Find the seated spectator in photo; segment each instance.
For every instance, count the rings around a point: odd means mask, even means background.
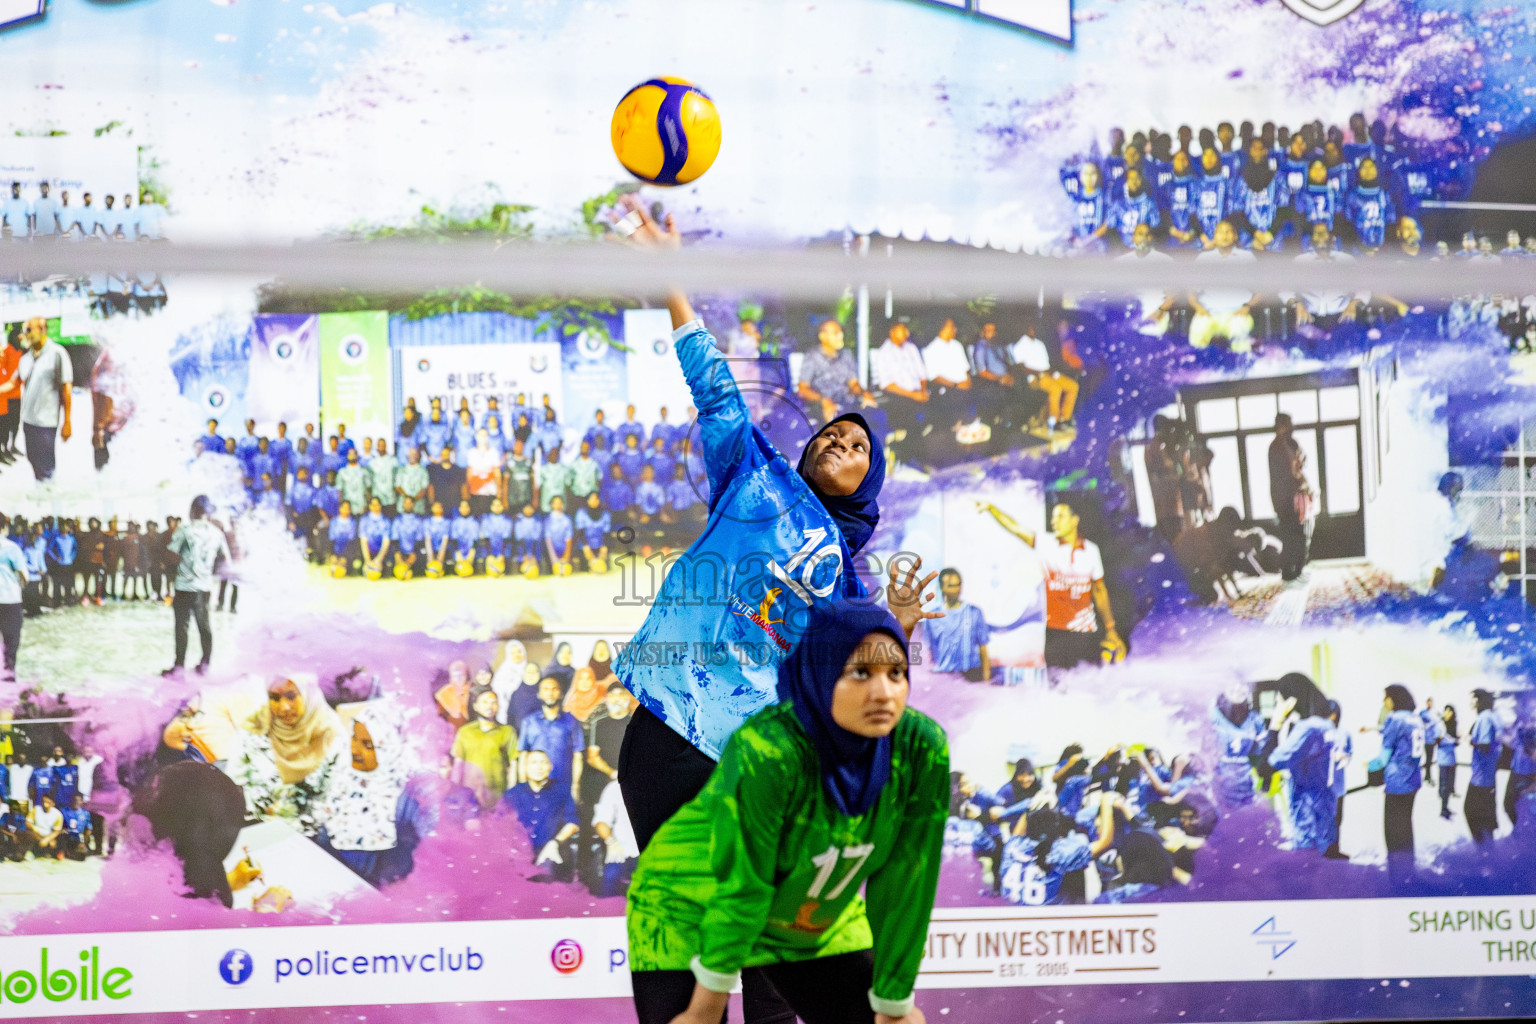
[[[45,794],[40,801],[32,806],[27,815],[27,830],[23,834],[25,851],[40,859],[49,856],[62,860],[66,855],[63,842],[64,820],[63,814],[56,806],[52,796]]]
[[[414,500],[408,496],[400,498],[400,512],[390,524],[390,531],[392,571],[400,578],[416,577],[424,567],[421,563],[420,555],[425,533],[425,521],[416,513]]]
[[[887,339],[871,355],[871,371],[874,385],[880,394],[880,402],[893,429],[917,435],[930,399],[927,376],[921,351],[910,339],[910,330],[904,322],[891,324]]]
[[[467,497],[466,488],[467,475],[464,469],[456,464],[454,447],[450,443],[440,450],[437,462],[428,467],[429,487],[429,495],[432,502],[441,504],[446,508],[457,508],[459,502]]]
[[[491,444],[491,433],[484,427],[476,432],[474,446],[468,452],[465,485],[468,497],[468,504],[475,516],[482,516],[489,510],[491,502],[500,493],[502,460],[501,452]]]
[[[1168,329],[1175,297],[1170,293],[1160,290],[1148,290],[1137,293],[1132,315],[1134,325],[1138,333],[1151,337],[1162,337]],[[1154,248],[1154,236],[1151,228],[1145,225],[1138,225],[1132,236],[1131,251],[1116,258],[1122,262],[1171,262],[1171,256]]]
[[[577,853],[578,817],[576,802],[570,789],[552,774],[553,758],[542,749],[532,748],[522,755],[521,781],[505,793],[505,803],[513,810],[528,836],[534,865],[546,868],[546,874],[534,876],[533,880],[568,882],[574,877]]]
[[[676,462],[664,438],[658,436],[652,443],[652,450],[647,453],[646,460],[653,470],[654,479],[664,484],[673,478],[673,472]]]
[[[469,697],[469,720],[458,729],[451,749],[456,779],[473,790],[482,809],[489,811],[501,800],[514,781],[508,771],[517,758],[517,733],[511,725],[499,724],[500,704],[496,692],[489,685],[471,689]]]
[[[513,520],[507,513],[501,498],[496,497],[491,500],[490,511],[480,520],[480,539],[484,548],[487,572],[502,575],[507,571],[507,557],[510,549],[513,532]]]
[[[1120,244],[1127,248],[1131,247],[1134,233],[1139,225],[1155,229],[1161,227],[1161,217],[1156,200],[1145,180],[1142,169],[1137,168],[1127,168],[1122,194],[1111,205],[1108,220]]]
[[[480,521],[474,513],[469,500],[465,499],[459,503],[456,515],[449,525],[449,534],[452,541],[451,553],[455,571],[460,575],[473,574],[481,531]]]
[[[1226,507],[1212,520],[1200,525],[1184,527],[1173,544],[1175,556],[1196,599],[1203,604],[1213,603],[1223,591],[1223,582],[1231,573],[1233,560],[1238,557],[1238,532],[1242,521],[1235,508]]]
[[[639,438],[633,434],[624,435],[624,448],[614,457],[613,464],[622,471],[624,479],[632,485],[639,483],[641,471],[646,463],[645,454],[639,446]]]
[[[579,787],[585,750],[585,737],[579,721],[563,709],[563,687],[559,678],[547,671],[537,685],[539,709],[525,717],[518,725],[520,760],[520,777],[528,778],[528,752],[543,751],[551,760],[550,779],[568,792],[574,800],[579,798]]]
[[[357,530],[361,568],[366,573],[372,572],[382,576],[386,568],[386,562],[392,541],[392,523],[384,514],[380,499],[376,496],[369,499],[367,513],[358,520]]]
[[[1073,214],[1072,244],[1075,248],[1090,251],[1102,251],[1104,244],[1103,240],[1110,228],[1108,219],[1109,197],[1103,185],[1101,172],[1098,166],[1090,161],[1080,166],[1076,180],[1077,192],[1072,196]]]
[[[82,862],[91,850],[93,839],[93,825],[91,813],[84,808],[84,798],[76,792],[62,811],[63,831],[59,838],[59,847],[67,858]]]
[[[1058,367],[1049,345],[1037,336],[1037,326],[1032,322],[1010,349],[1015,377],[1021,379],[1026,386],[1044,394],[1046,401],[1040,412],[1044,428],[1048,433],[1073,421],[1080,388],[1078,380]]]
[[[601,408],[594,412],[594,423],[586,430],[582,439],[595,448],[599,439],[603,441],[605,447],[612,448],[614,433],[612,429],[605,424],[605,413]]]
[[[982,324],[977,341],[971,345],[969,356],[973,372],[972,382],[981,400],[980,404],[991,410],[990,422],[1011,427],[1020,425],[1028,412],[1033,412],[1038,398],[1031,392],[1025,398],[1022,393],[1026,387],[1013,375],[1008,345],[997,337],[996,323],[988,322]]]
[[[574,528],[579,541],[580,550],[588,571],[604,571],[608,563],[607,535],[613,530],[611,513],[605,507],[600,495],[595,491],[588,495],[584,505],[578,509],[574,521]]]
[[[564,510],[564,498],[556,494],[544,519],[544,538],[551,571],[557,575],[568,575],[572,570],[572,557],[574,549],[574,527],[571,519]]]
[[[506,460],[503,476],[504,500],[508,509],[517,509],[534,502],[536,477],[532,460],[526,456],[523,443],[519,441],[513,441],[511,452]]]
[[[1189,301],[1194,312],[1189,329],[1190,346],[1200,349],[1208,348],[1216,338],[1225,339],[1231,352],[1250,352],[1254,322],[1251,309],[1257,298],[1252,289],[1225,287],[1209,287],[1190,294]],[[1238,234],[1232,223],[1224,219],[1217,224],[1212,239],[1214,247],[1196,257],[1196,261],[1215,264],[1255,262],[1253,251],[1237,248]]]
[[[1341,322],[1355,322],[1369,301],[1369,292],[1346,293],[1341,291],[1323,291],[1319,292],[1280,292],[1280,299],[1292,308],[1298,328],[1310,325],[1319,331],[1330,331]],[[1331,232],[1325,223],[1312,224],[1309,250],[1295,257],[1295,262],[1346,266],[1355,262],[1351,255],[1337,250]]]
[[[561,447],[557,444],[545,450],[544,457],[545,461],[538,467],[536,474],[540,511],[547,514],[551,510],[553,500],[558,497],[563,501],[568,500],[568,492],[571,479],[571,467],[559,461]]]
[[[593,808],[593,829],[603,844],[603,868],[601,885],[594,895],[599,897],[622,896],[637,865],[640,850],[617,781],[609,781]]]
[[[659,521],[660,514],[666,503],[665,493],[661,485],[656,482],[653,467],[647,464],[642,467],[639,484],[635,487],[634,499],[635,521],[639,524],[652,524]]]
[[[1345,216],[1363,253],[1374,254],[1386,243],[1389,231],[1397,220],[1397,212],[1388,191],[1382,187],[1376,161],[1368,157],[1360,161],[1356,182],[1345,196],[1343,207]]]
[[[632,507],[634,503],[634,488],[628,481],[621,465],[616,460],[610,467],[608,477],[603,483],[599,492],[602,503],[613,518],[616,527],[629,521],[632,515]]]
[[[1256,251],[1278,248],[1289,230],[1288,195],[1282,175],[1277,172],[1273,161],[1261,140],[1255,139],[1249,146],[1247,160],[1232,178],[1230,196],[1231,210],[1229,218],[1238,232],[1242,243]]]
[[[644,442],[647,436],[644,426],[636,421],[636,408],[633,404],[626,406],[626,419],[615,430],[615,443],[622,450],[629,447],[628,440],[630,436],[634,436],[636,440],[635,446],[637,450]]]
[[[578,507],[585,502],[588,496],[596,492],[603,479],[603,468],[599,462],[592,457],[590,442],[583,440],[580,445],[577,457],[569,463],[567,478],[567,487],[572,505]]]
[[[537,574],[541,560],[544,534],[543,523],[537,514],[535,506],[531,502],[524,505],[513,525],[513,533],[519,572]]]
[[[875,405],[874,401],[859,384],[857,366],[851,353],[846,350],[843,325],[835,319],[828,318],[818,327],[818,346],[805,354],[801,364],[796,392],[804,403],[813,423],[824,423],[836,417],[840,412]],[[669,479],[670,475],[661,477],[658,472],[659,479]]]
[[[449,556],[449,546],[451,542],[452,521],[446,516],[444,503],[434,500],[430,506],[431,514],[423,524],[425,551],[427,567],[436,565],[439,572],[445,572]]]
[[[990,630],[980,609],[961,600],[962,577],[955,568],[945,568],[939,574],[939,584],[942,597],[942,617],[927,620],[922,628],[927,629],[932,670],[940,672],[960,673],[972,682],[989,681],[993,673],[987,646],[990,639]]]
[[[1214,244],[1214,234],[1218,225],[1227,215],[1230,199],[1230,179],[1215,150],[1207,148],[1201,155],[1200,170],[1194,186],[1195,217],[1199,227],[1203,247],[1209,250]]]
[[[410,793],[412,758],[405,734],[403,712],[388,700],[369,700],[358,709],[351,726],[350,750],[340,755],[328,778],[326,790],[314,812],[321,825],[315,843],[375,888],[408,876],[414,868],[414,850],[436,824],[435,811],[420,804]]]
[[[352,514],[350,503],[344,500],[340,504],[337,515],[329,520],[327,527],[327,538],[329,545],[330,560],[333,570],[340,568],[343,575],[350,575],[359,567],[361,551],[358,535],[358,520]]]
[[[963,344],[957,339],[957,329],[953,319],[946,319],[935,338],[923,348],[923,360],[929,388],[930,400],[937,426],[947,429],[957,427],[974,417],[976,400],[971,393],[970,369]]]

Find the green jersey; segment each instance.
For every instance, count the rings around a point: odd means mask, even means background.
[[[948,740],[936,722],[909,708],[892,734],[892,774],[872,810],[854,818],[839,812],[824,792],[816,753],[788,702],[752,715],[729,739],[719,764],[701,793],[664,825],[642,855],[628,894],[629,957],[633,971],[692,969],[699,982],[714,991],[729,991],[741,969],[874,948],[873,1006],[895,1017],[908,1012],[936,892],[949,790]]]
[[[350,504],[354,514],[359,516],[366,511],[369,495],[369,478],[367,470],[361,464],[349,464],[337,472],[336,484],[343,500]]]

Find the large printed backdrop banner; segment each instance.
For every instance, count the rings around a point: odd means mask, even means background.
[[[913,555],[943,575],[913,645],[910,702],[947,731],[952,771],[936,898],[915,985],[928,1020],[950,1024],[1077,1024],[1528,1016],[1536,1000],[1536,299],[1477,287],[1485,270],[1535,267],[1536,19],[1510,0],[857,0],[789,6],[774,0],[597,0],[584,4],[271,4],[1,3],[0,110],[0,244],[7,252],[100,254],[101,272],[0,281],[0,384],[19,362],[31,317],[68,343],[72,431],[49,448],[36,422],[0,454],[0,563],[26,566],[11,675],[0,678],[0,1017],[281,1022],[305,1006],[379,1021],[632,1021],[625,901],[639,855],[613,773],[633,710],[613,665],[700,534],[766,557],[778,531],[707,510],[733,452],[702,452],[667,310],[645,295],[501,294],[475,284],[334,292],[303,282],[152,273],[158,243],[443,237],[592,244],[632,181],[613,158],[608,117],[627,89],[660,74],[699,82],[721,111],[724,143],[714,168],[689,186],[638,193],[697,246],[765,243],[846,251],[848,274],[821,294],[689,294],[784,473],[828,405],[861,408],[889,452],[878,527],[851,567],[873,585]],[[1001,296],[887,290],[881,260],[961,247],[1253,268],[1253,285],[1168,293]],[[1292,266],[1333,260],[1383,266],[1428,262],[1467,277],[1458,297],[1296,291]],[[740,585],[717,610],[700,576],[689,613],[774,625],[786,594]],[[461,403],[491,443],[442,464]],[[173,529],[202,495],[218,528],[177,543]],[[405,400],[445,405],[447,425],[406,419]],[[431,523],[400,513],[425,491],[449,514]],[[536,746],[568,777],[539,788]],[[509,421],[522,397],[538,421]]]

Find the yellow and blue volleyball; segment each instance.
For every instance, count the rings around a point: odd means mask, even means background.
[[[616,107],[611,124],[611,140],[615,154],[628,171],[648,183],[670,186],[694,181],[708,170],[719,153],[722,129],[714,103],[699,87],[679,78],[664,77],[647,80],[630,90]]]

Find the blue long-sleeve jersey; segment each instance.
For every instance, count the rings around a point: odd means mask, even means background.
[[[615,672],[642,704],[707,755],[718,760],[728,738],[746,718],[777,700],[777,667],[798,641],[810,600],[838,593],[853,598],[867,593],[853,571],[851,555],[834,520],[792,465],[754,424],[726,361],[700,322],[694,321],[673,332],[676,349],[696,407],[712,501],[704,530],[665,577],[646,620],[616,660]]]
[[[1345,214],[1358,235],[1361,246],[1368,249],[1377,249],[1385,243],[1388,226],[1396,221],[1396,212],[1390,195],[1383,189],[1358,186],[1348,194],[1345,203]]]

